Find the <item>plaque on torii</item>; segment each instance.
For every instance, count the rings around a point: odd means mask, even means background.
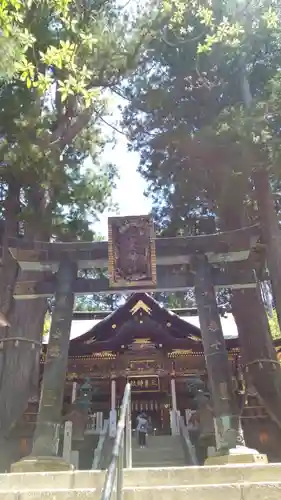
[[[156,287],[156,265],[155,236],[152,218],[146,216],[138,217],[115,217],[109,218],[108,233],[108,261],[109,279],[110,287],[116,288],[121,287],[152,286]]]

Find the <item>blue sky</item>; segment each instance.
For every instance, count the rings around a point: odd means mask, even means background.
[[[107,147],[103,155],[104,160],[114,163],[118,169],[120,178],[117,182],[117,186],[113,194],[113,201],[118,204],[119,208],[118,215],[124,216],[129,215],[142,215],[151,212],[151,201],[143,195],[146,186],[145,182],[137,171],[139,160],[139,155],[133,152],[129,152],[127,148],[128,144],[127,138],[123,134],[115,133],[116,145]],[[111,116],[107,117],[107,121],[119,129],[121,129],[119,122],[121,117],[118,105],[122,104],[120,99],[116,97],[111,97],[110,104]],[[100,222],[94,225],[94,230],[101,234],[107,239],[107,218],[112,215],[116,215],[116,213],[107,212],[100,217]],[[105,133],[110,135],[114,132],[111,127],[105,125]]]

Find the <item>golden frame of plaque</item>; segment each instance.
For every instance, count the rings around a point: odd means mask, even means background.
[[[127,379],[127,383],[131,383],[131,392],[134,393],[141,393],[139,392],[151,393],[160,392],[160,381],[159,376],[155,375],[146,375],[142,374],[144,375],[128,376]],[[150,381],[150,380],[154,380],[157,382],[154,389],[150,387],[149,382],[146,385],[146,381]],[[136,382],[136,384],[134,383],[132,382]]]
[[[109,282],[110,287],[115,288],[127,288],[131,287],[138,288],[156,286],[157,281],[156,272],[156,259],[155,240],[154,225],[151,216],[111,217],[108,220],[108,260]]]

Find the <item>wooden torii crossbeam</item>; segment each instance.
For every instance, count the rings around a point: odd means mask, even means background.
[[[189,264],[191,256],[196,253],[203,253],[207,256],[209,263],[214,264],[247,260],[250,250],[256,243],[260,235],[259,226],[255,225],[233,231],[218,233],[209,235],[167,238],[156,238],[155,241],[157,266],[169,266]],[[56,272],[63,255],[68,254],[69,258],[76,261],[79,269],[103,269],[108,267],[108,242],[79,242],[67,243],[31,242],[21,239],[9,238],[8,243],[11,254],[18,262],[22,270],[29,271],[49,271]]]
[[[122,294],[135,291],[141,292],[145,291],[147,292],[164,291],[169,292],[184,291],[188,288],[194,287],[194,273],[190,272],[185,265],[176,267],[169,266],[157,266],[157,286],[134,286],[129,289],[125,287],[111,288],[108,279],[104,277],[95,279],[77,278],[74,284],[73,294],[78,295],[89,295],[98,293],[109,294],[117,293]],[[215,288],[230,288],[234,289],[256,287],[256,279],[254,271],[246,266],[244,262],[233,262],[228,264],[224,269],[212,267],[212,274],[213,283]],[[40,297],[49,297],[55,294],[57,281],[55,275],[50,275],[49,279],[43,278],[37,281],[18,281],[14,290],[14,298],[18,300],[23,299],[34,299]]]
[[[156,256],[157,284],[149,286],[137,285],[130,287],[130,291],[179,291],[194,286],[194,274],[189,269],[190,259],[192,255],[198,252],[206,255],[210,264],[214,264],[212,271],[213,284],[217,288],[235,288],[254,287],[256,283],[254,272],[245,263],[249,255],[250,250],[256,243],[259,236],[259,229],[258,224],[250,227],[234,231],[202,236],[194,236],[170,238],[155,238]],[[49,278],[35,281],[20,281],[15,285],[14,295],[16,299],[28,299],[40,297],[48,297],[54,294],[56,289],[56,277],[51,273],[56,273],[60,262],[66,254],[77,263],[78,269],[104,269],[108,267],[108,242],[82,242],[66,243],[28,242],[24,240],[12,238],[8,241],[11,254],[18,262],[22,270],[29,271],[50,272]],[[111,288],[108,278],[89,279],[77,278],[74,284],[73,294],[82,295],[96,293],[124,293],[129,290],[124,286]]]

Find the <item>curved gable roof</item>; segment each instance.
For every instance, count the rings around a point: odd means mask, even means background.
[[[78,351],[83,351],[83,354],[99,350],[116,348],[125,342],[131,337],[131,341],[135,336],[142,337],[148,337],[148,323],[149,325],[149,336],[159,339],[161,328],[161,343],[178,347],[186,348],[188,343],[189,348],[197,344],[201,344],[201,332],[199,327],[182,319],[176,314],[163,307],[149,295],[145,293],[135,293],[122,305],[116,310],[100,321],[87,332],[79,337],[72,340],[70,344],[70,354]]]

